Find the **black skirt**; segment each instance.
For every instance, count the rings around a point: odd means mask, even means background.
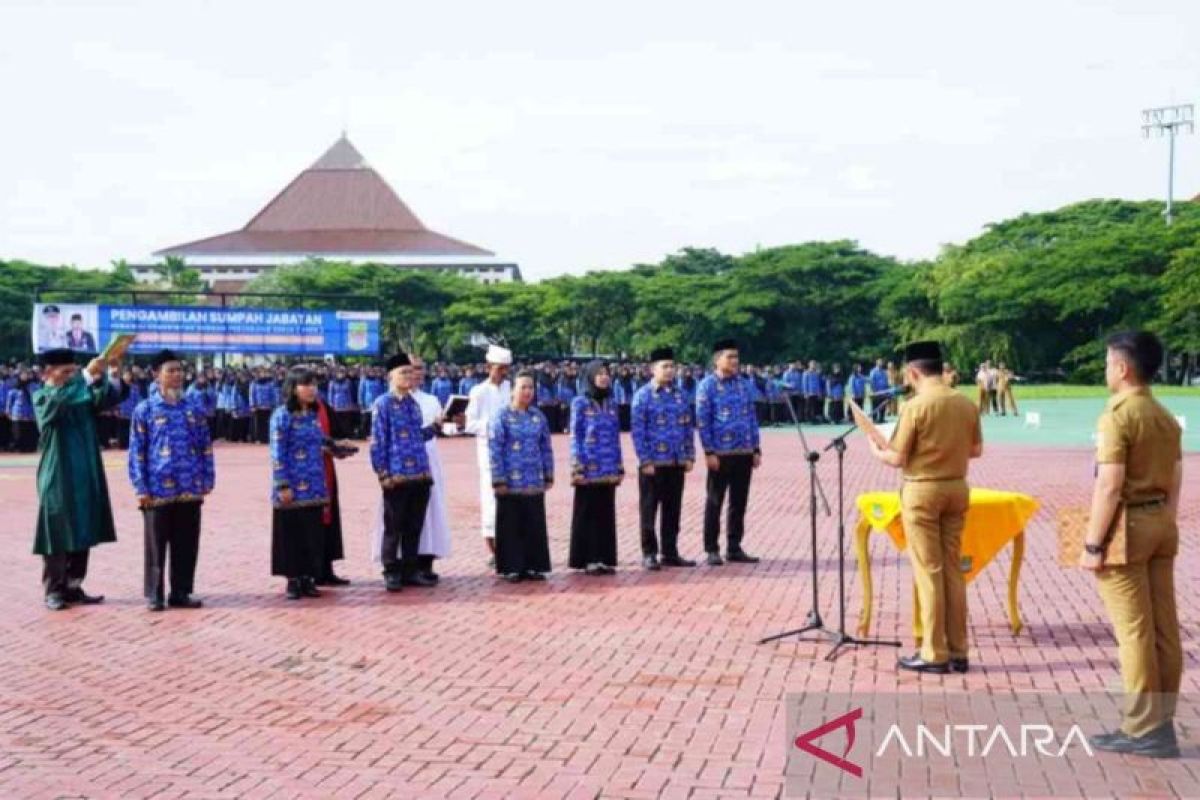
[[[322,522],[323,506],[313,505],[286,509],[274,508],[272,522],[272,574],[289,578],[308,577],[316,578],[324,572],[323,553],[324,527]]]
[[[551,569],[544,498],[544,494],[526,495],[513,494],[497,496],[496,513],[496,570],[499,575],[530,572],[549,573]]]
[[[615,500],[616,487],[613,483],[575,486],[569,557],[569,567],[573,569],[584,569],[590,564],[599,563],[612,567],[617,565],[617,542]]]

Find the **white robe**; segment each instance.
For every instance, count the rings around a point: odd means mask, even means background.
[[[422,531],[418,551],[420,555],[431,555],[437,558],[449,558],[451,551],[451,536],[445,499],[445,486],[436,437],[425,443],[433,484]],[[433,425],[442,409],[436,397],[418,390],[411,393],[422,410],[422,426]],[[384,528],[384,503],[381,495],[378,511],[372,533],[372,560],[379,564],[382,556],[382,539]]]
[[[511,402],[511,383],[505,379],[498,387],[488,379],[471,389],[465,414],[466,420],[465,432],[475,435],[476,439],[481,511],[480,522],[481,535],[485,538],[495,538],[496,501],[492,484],[488,443],[489,425],[494,416]]]

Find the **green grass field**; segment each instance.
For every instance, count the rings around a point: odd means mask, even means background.
[[[1014,392],[1019,406],[1022,399],[1033,400],[1093,398],[1105,398],[1109,395],[1105,386],[1087,386],[1062,384],[1024,385],[1016,384]],[[1156,395],[1162,397],[1181,397],[1200,398],[1200,387],[1190,387],[1155,385],[1152,389]],[[976,391],[975,386],[967,386],[962,390],[973,397]]]

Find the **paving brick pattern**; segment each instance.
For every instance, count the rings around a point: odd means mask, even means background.
[[[804,691],[1069,692],[1116,685],[1115,647],[1089,575],[1060,569],[1053,561],[1053,511],[1087,499],[1091,474],[1089,451],[994,446],[972,471],[973,484],[1029,492],[1045,505],[1030,527],[1021,596],[1027,630],[1014,638],[1004,614],[1007,551],[969,588],[973,672],[948,678],[896,674],[893,649],[850,650],[833,665],[822,660],[827,644],[792,640],[759,646],[758,637],[799,625],[811,605],[805,469],[795,436],[777,430],[765,435],[765,463],[754,479],[745,545],[762,563],[648,573],[640,569],[635,483],[618,489],[621,569],[614,577],[589,577],[565,571],[571,490],[560,484],[548,498],[555,573],[547,584],[502,585],[488,572],[478,532],[474,444],[444,441],[455,555],[440,565],[441,587],[387,595],[369,557],[367,527],[379,494],[363,453],[340,466],[348,556],[340,570],[354,582],[317,600],[288,602],[270,572],[266,449],[250,445],[219,445],[217,491],[205,507],[198,589],[206,608],[149,615],[141,602],[141,530],[120,453],[106,455],[121,541],[95,550],[88,590],[109,595],[106,604],[54,614],[42,609],[39,562],[29,554],[35,515],[33,468],[29,459],[0,458],[0,555],[8,576],[0,591],[0,798],[76,797],[733,798],[779,797],[784,789],[784,696]],[[1089,775],[1061,774],[1048,762],[1041,774],[993,775],[960,786],[997,796],[1148,794],[1134,761],[1112,756]],[[1183,550],[1177,577],[1186,648],[1185,692],[1200,689],[1198,503],[1194,490],[1185,500]],[[911,613],[911,577],[906,559],[878,535],[871,546],[877,590],[875,635],[906,637]],[[822,614],[836,624],[836,526],[822,517],[818,554]],[[847,460],[848,493],[897,485],[857,441]],[[700,470],[687,481],[682,550],[700,556],[704,477]],[[826,457],[819,467],[827,489],[834,490],[834,462]],[[565,478],[566,438],[556,438],[560,478]],[[849,601],[852,628],[861,594],[852,580]],[[1200,475],[1200,456],[1188,455],[1187,472]],[[1197,752],[1177,767],[1196,775]]]

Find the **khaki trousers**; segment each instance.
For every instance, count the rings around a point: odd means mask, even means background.
[[[966,658],[968,654],[966,589],[961,564],[962,533],[969,504],[969,488],[964,480],[947,481],[907,481],[902,488],[902,518],[919,601],[923,636],[920,656],[928,662],[943,663],[950,658]]]

